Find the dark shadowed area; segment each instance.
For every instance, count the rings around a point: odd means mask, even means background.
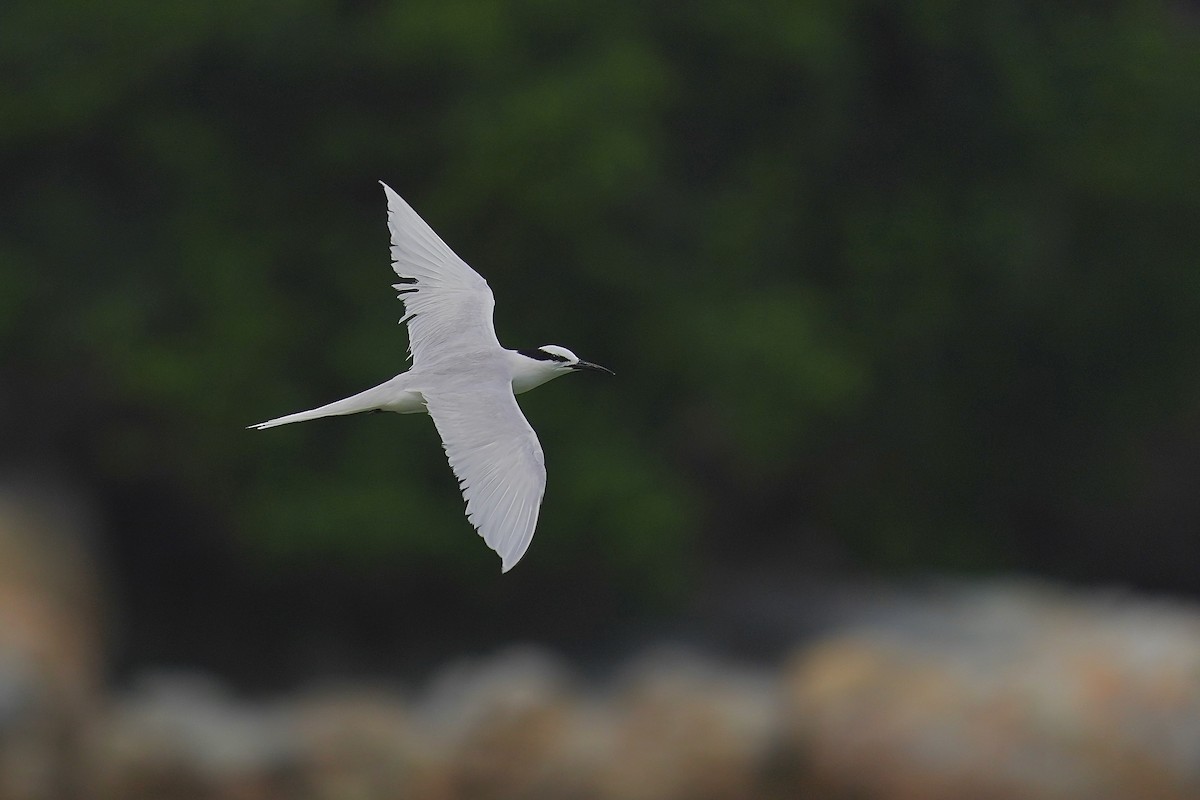
[[[479,0],[206,2],[7,0],[0,16],[0,798],[332,798],[1186,798],[1200,796],[1200,7],[1193,2],[1020,3],[912,2],[599,3]],[[391,184],[493,288],[499,340],[511,349],[558,343],[618,374],[568,376],[520,398],[545,450],[549,480],[537,536],[510,574],[473,531],[429,418],[370,413],[256,432],[244,426],[353,394],[407,368],[379,179]]]

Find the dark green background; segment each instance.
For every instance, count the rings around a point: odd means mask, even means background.
[[[1200,19],[1195,3],[753,2],[209,2],[9,0],[0,7],[0,440],[7,470],[75,487],[96,507],[126,626],[127,659],[237,660],[213,653],[286,645],[306,630],[333,652],[349,638],[402,640],[405,657],[432,641],[591,637],[686,607],[730,570],[766,565],[780,575],[1015,571],[1194,594],[1200,591]],[[550,479],[538,534],[525,560],[507,577],[469,527],[433,427],[424,417],[359,416],[257,433],[243,425],[346,396],[403,370],[406,342],[392,292],[380,178],[393,185],[492,286],[499,338],[513,348],[560,342],[619,375],[570,377],[521,399],[545,447]]]

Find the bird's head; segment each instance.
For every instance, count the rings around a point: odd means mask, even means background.
[[[591,371],[614,374],[611,370],[596,364],[582,360],[569,349],[556,345],[545,345],[535,349],[522,349],[517,351],[524,361],[514,377],[514,390],[519,393],[535,387],[558,376],[575,371]]]

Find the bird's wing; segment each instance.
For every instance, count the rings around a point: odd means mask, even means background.
[[[408,326],[411,356],[415,365],[430,364],[443,359],[454,359],[465,353],[500,347],[492,323],[494,299],[486,281],[451,250],[406,202],[395,191],[381,182],[387,198],[393,268],[401,280],[395,286],[407,312],[402,320]]]
[[[507,572],[525,553],[535,530],[546,481],[543,451],[534,431],[520,410],[508,379],[499,375],[454,391],[423,391],[431,415],[442,439],[451,467],[458,478],[466,504],[467,517],[490,548],[501,556],[503,571]]]

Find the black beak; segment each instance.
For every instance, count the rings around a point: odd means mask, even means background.
[[[605,373],[612,375],[616,375],[613,371],[605,367],[592,363],[581,360],[571,366],[574,370],[589,371],[593,371]]]

